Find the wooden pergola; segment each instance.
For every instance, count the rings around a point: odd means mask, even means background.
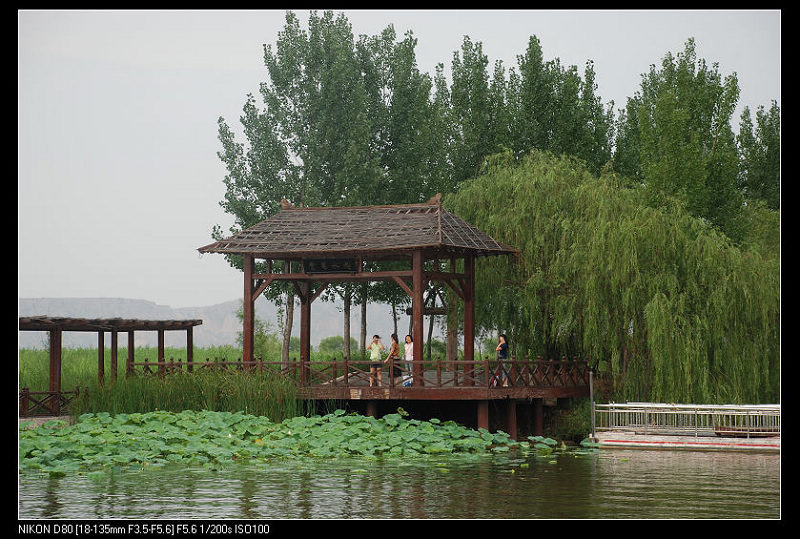
[[[475,258],[481,256],[513,255],[516,249],[502,244],[443,208],[441,204],[441,195],[437,195],[425,203],[413,204],[357,207],[301,208],[284,201],[278,213],[230,237],[199,248],[199,252],[242,256],[244,261],[243,326],[243,361],[253,361],[254,302],[272,282],[285,281],[293,283],[301,303],[300,340],[300,360],[310,360],[311,306],[330,283],[374,281],[394,281],[410,296],[414,358],[423,358],[423,318],[425,311],[423,292],[431,280],[448,285],[464,304],[463,350],[465,362],[474,360]],[[368,262],[402,261],[407,268],[398,270],[368,271]],[[414,384],[422,384],[421,361],[414,361]],[[283,273],[275,272],[273,261],[285,261]],[[255,272],[255,259],[264,260],[264,272]],[[463,260],[461,271],[457,269],[457,260]],[[447,262],[450,268],[442,269],[441,264]],[[433,262],[426,271],[426,262]]]
[[[105,376],[104,353],[104,333],[109,332],[111,336],[111,378],[117,379],[117,355],[118,333],[128,333],[128,349],[127,368],[128,372],[132,371],[134,348],[134,332],[139,331],[156,331],[158,335],[158,360],[160,364],[164,362],[164,331],[186,331],[187,345],[187,364],[191,366],[193,355],[193,327],[202,324],[202,320],[151,320],[112,318],[82,318],[39,316],[19,317],[19,331],[43,331],[49,333],[49,390],[46,398],[47,406],[54,415],[59,415],[62,405],[61,374],[62,352],[62,333],[66,331],[87,332],[96,332],[98,336],[98,380],[102,384]]]

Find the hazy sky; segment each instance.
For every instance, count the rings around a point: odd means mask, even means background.
[[[149,300],[174,307],[203,306],[241,298],[243,287],[241,273],[229,267],[221,255],[198,255],[197,248],[211,242],[210,231],[218,223],[226,231],[234,220],[220,209],[225,170],[218,158],[217,119],[222,115],[235,130],[247,93],[257,94],[259,83],[266,80],[262,44],[274,43],[285,22],[285,11],[22,11],[18,13],[18,297],[118,297]],[[688,38],[695,37],[697,57],[718,65],[723,76],[736,72],[741,90],[740,106],[768,106],[773,98],[781,106],[781,11],[391,11],[345,10],[355,35],[374,35],[392,23],[399,37],[410,29],[418,39],[416,53],[420,70],[433,75],[436,63],[444,63],[446,72],[465,35],[482,44],[491,66],[500,59],[508,70],[525,50],[531,34],[540,38],[545,60],[559,58],[564,66],[577,65],[581,74],[587,60],[594,60],[599,96],[620,106],[638,90],[641,76],[668,52],[681,53]],[[305,26],[308,11],[295,11]]]

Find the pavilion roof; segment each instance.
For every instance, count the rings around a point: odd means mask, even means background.
[[[485,233],[444,209],[438,196],[425,203],[400,205],[312,208],[296,208],[285,202],[278,213],[230,237],[197,249],[202,253],[245,254],[268,258],[330,257],[362,255],[386,256],[409,253],[416,250],[434,251],[443,255],[471,253],[480,256],[500,255],[515,253],[514,249],[495,240]]]

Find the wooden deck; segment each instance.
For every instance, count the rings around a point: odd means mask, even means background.
[[[139,363],[129,365],[129,370],[145,374],[165,374],[187,370],[236,370],[262,372],[290,379],[297,384],[301,398],[344,400],[474,400],[589,397],[589,369],[587,361],[530,359],[505,361],[502,366],[487,358],[476,362],[438,360],[416,364],[410,369],[386,365],[381,370],[381,385],[370,386],[369,363],[361,361],[291,361],[287,367],[280,363],[257,360],[249,362],[235,361],[200,361],[189,365],[180,361]],[[412,374],[413,386],[404,387],[402,375]],[[394,377],[390,376],[390,368],[396,368],[402,376]]]

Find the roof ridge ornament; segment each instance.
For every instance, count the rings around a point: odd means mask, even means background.
[[[442,193],[438,193],[437,194],[430,198],[428,202],[428,204],[434,204],[440,206],[441,206]]]

